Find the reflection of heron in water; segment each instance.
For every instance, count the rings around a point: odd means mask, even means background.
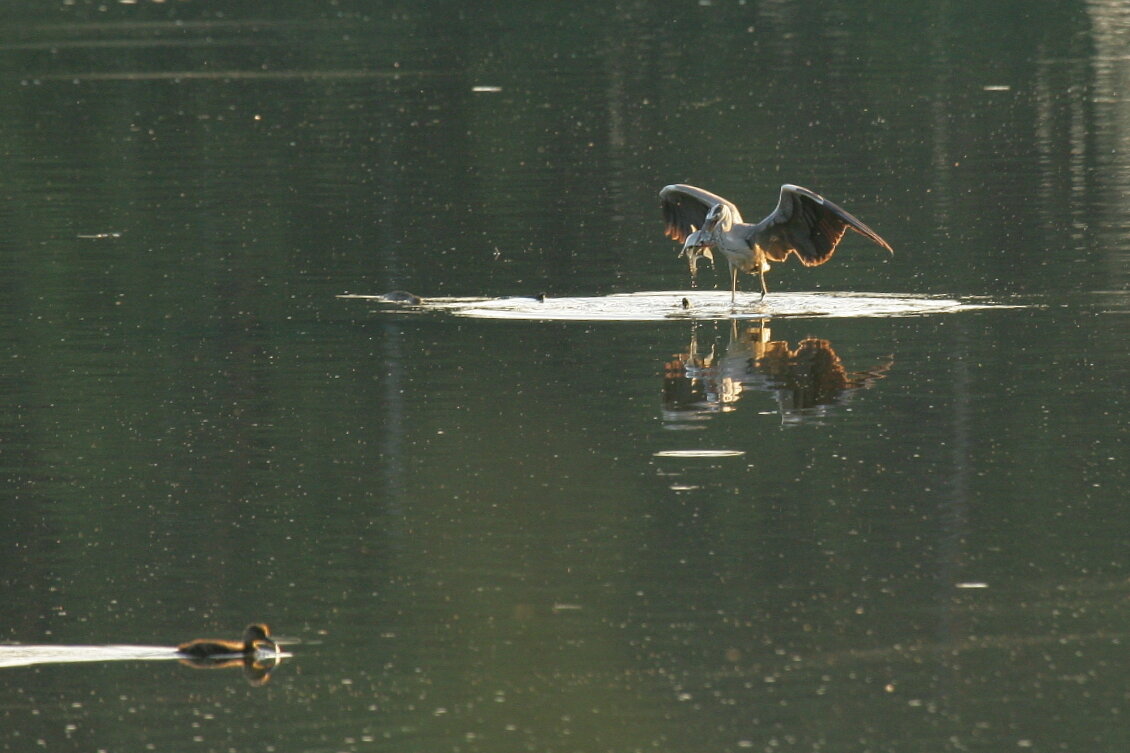
[[[804,266],[818,266],[829,260],[848,228],[852,229],[893,254],[890,245],[861,221],[832,202],[805,188],[788,184],[782,186],[778,204],[773,212],[756,224],[745,223],[736,206],[725,198],[692,185],[677,184],[664,187],[660,193],[666,235],[676,241],[685,242],[681,255],[687,257],[693,276],[698,259],[705,256],[713,261],[712,249],[720,250],[728,262],[731,275],[732,304],[736,296],[738,271],[759,275],[763,300],[767,290],[765,274],[770,268],[769,261],[783,262],[794,252]]]
[[[705,355],[700,353],[697,335],[693,336],[687,351],[665,364],[664,402],[667,410],[683,414],[733,411],[745,391],[754,389],[772,393],[777,397],[779,410],[785,419],[796,421],[823,414],[826,408],[844,402],[851,391],[869,387],[884,376],[894,362],[889,356],[867,371],[848,371],[828,340],[812,337],[802,339],[794,349],[785,340],[771,340],[770,329],[763,322],[738,332],[736,323],[732,324],[730,342],[723,355],[718,356],[714,347]]]

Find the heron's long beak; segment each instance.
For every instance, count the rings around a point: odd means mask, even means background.
[[[700,231],[701,234],[704,240],[707,239],[713,238],[720,218],[721,217],[706,218],[703,226]]]

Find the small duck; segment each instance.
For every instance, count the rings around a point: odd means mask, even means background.
[[[197,639],[181,644],[176,648],[178,653],[198,658],[206,658],[237,655],[254,655],[258,650],[260,644],[267,644],[277,652],[280,646],[270,637],[270,631],[268,625],[261,623],[247,625],[242,638],[242,642],[222,640]]]

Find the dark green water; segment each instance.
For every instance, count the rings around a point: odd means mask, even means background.
[[[508,4],[482,10],[453,3],[15,3],[0,11],[0,496],[0,642],[31,644],[156,644],[237,633],[252,620],[301,641],[261,688],[235,670],[202,672],[171,662],[58,663],[0,668],[0,750],[551,751],[1123,751],[1130,742],[1125,684],[1129,570],[1126,523],[1130,210],[1130,15],[1119,2],[885,3],[715,2]],[[389,311],[335,295],[406,289],[426,296],[587,295],[686,288],[687,268],[662,234],[657,189],[682,180],[723,193],[755,219],[771,209],[781,182],[801,183],[844,205],[891,241],[893,258],[854,237],[823,267],[775,266],[770,289],[982,296],[1017,307],[918,317],[772,320],[764,333],[745,323],[492,321]],[[808,389],[768,377],[779,365],[813,367]],[[705,269],[698,284],[726,286],[726,274]]]

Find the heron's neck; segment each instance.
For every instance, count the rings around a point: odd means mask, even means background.
[[[741,245],[749,246],[748,233],[747,234],[748,226],[740,223],[731,223],[728,229],[715,228],[714,239],[720,245],[734,247]]]

